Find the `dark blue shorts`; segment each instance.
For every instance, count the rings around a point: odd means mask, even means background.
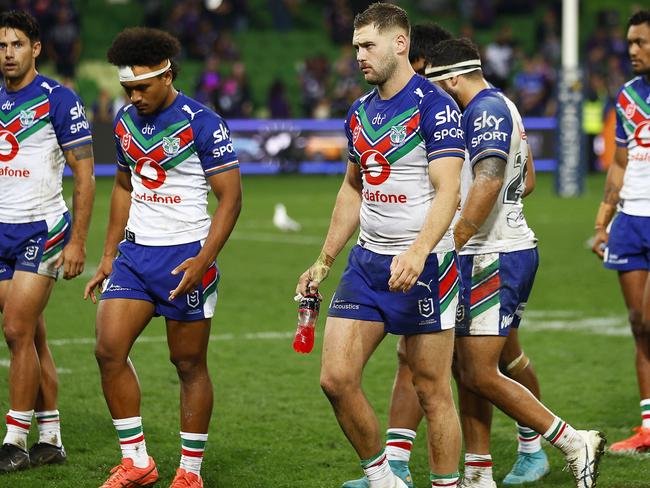
[[[457,312],[456,335],[463,336],[499,335],[508,336],[511,327],[518,328],[531,292],[539,262],[539,258],[537,248],[504,253],[493,253],[459,256],[461,280],[461,301]]]
[[[71,233],[71,220],[70,215],[67,211],[65,214],[45,220],[28,223],[13,224],[9,223],[0,223],[0,281],[11,279],[16,270],[31,272],[57,279],[59,270],[54,267],[64,247],[68,243]]]
[[[604,256],[604,267],[620,271],[645,270],[650,270],[650,217],[636,216],[618,212],[611,225],[608,243]]]
[[[337,289],[331,300],[328,312],[329,316],[358,320],[383,322],[386,332],[398,335],[407,335],[434,332],[453,328],[455,324],[455,314],[458,298],[459,283],[455,252],[431,254],[427,259],[422,273],[416,285],[407,293],[389,291],[390,265],[394,256],[378,254],[356,245],[352,248],[347,265]]]
[[[113,262],[112,274],[103,282],[101,300],[121,298],[144,300],[155,304],[155,314],[171,319],[185,322],[205,319],[213,316],[217,298],[217,285],[219,278],[219,273],[215,262],[210,266],[197,290],[188,294],[178,296],[172,303],[168,299],[170,292],[177,287],[182,278],[182,273],[173,276],[170,272],[188,258],[196,256],[202,247],[200,242],[168,246],[145,246],[126,241],[120,243],[118,256]]]

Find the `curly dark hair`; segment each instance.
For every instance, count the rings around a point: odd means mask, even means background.
[[[647,23],[650,27],[650,10],[640,10],[631,16],[629,20],[628,27],[634,25],[639,25],[643,23]]]
[[[421,58],[430,59],[430,52],[439,42],[453,38],[453,35],[447,30],[438,24],[434,23],[426,22],[414,25],[411,30],[411,39],[409,53],[409,61],[412,63]]]
[[[441,41],[436,45],[432,52],[432,65],[437,66],[443,66],[452,65],[461,62],[476,59],[480,59],[480,54],[476,45],[469,38],[460,38]]]
[[[19,30],[25,34],[29,39],[31,43],[33,43],[40,40],[40,32],[38,23],[32,15],[26,12],[17,10],[10,10],[0,14],[0,28],[10,28]]]
[[[171,61],[172,78],[175,79],[178,74],[178,65],[173,59],[180,51],[180,43],[175,37],[168,33],[159,29],[140,27],[126,28],[116,36],[107,52],[107,58],[110,63],[117,66],[156,66],[168,59]]]

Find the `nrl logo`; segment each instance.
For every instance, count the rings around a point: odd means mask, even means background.
[[[390,141],[393,146],[399,146],[403,144],[406,138],[406,126],[398,125],[400,126],[392,126],[390,132]]]
[[[636,110],[636,105],[633,103],[631,103],[626,107],[625,112],[626,117],[631,118],[632,118]]]
[[[429,297],[422,299],[418,300],[418,307],[420,315],[426,318],[430,317],[435,311],[434,305],[433,298]]]
[[[121,141],[121,146],[125,152],[129,149],[131,143],[132,135],[129,133],[127,133],[122,136]]]
[[[33,125],[36,113],[35,111],[31,110],[24,110],[20,112],[19,118],[21,126],[25,128]]]
[[[172,137],[163,137],[163,144],[162,142],[163,151],[168,155],[173,155],[177,154],[180,149],[180,138]]]

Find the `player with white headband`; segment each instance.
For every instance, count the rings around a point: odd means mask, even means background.
[[[531,290],[538,264],[537,240],[525,221],[522,198],[526,185],[526,161],[531,157],[522,120],[515,105],[498,90],[491,87],[483,77],[478,50],[467,38],[441,42],[434,51],[433,58],[437,64],[426,69],[426,75],[454,98],[463,110],[462,124],[472,171],[472,180],[463,186],[468,189],[461,213],[454,227],[454,237],[459,256],[462,288],[456,328],[456,367],[458,372],[461,412],[467,449],[464,488],[491,488],[496,486],[492,478],[489,450],[489,431],[491,412],[488,400],[517,421],[518,425],[532,429],[564,453],[578,488],[595,487],[599,461],[604,449],[605,437],[598,431],[578,431],[548,410],[528,389],[499,371],[499,363],[510,332],[518,327]],[[520,360],[514,367],[525,366]]]
[[[93,289],[103,282],[101,301],[98,307],[96,356],[100,369],[104,394],[120,441],[122,460],[101,488],[149,486],[159,481],[156,465],[147,452],[140,413],[140,387],[128,354],[132,345],[154,315],[165,316],[170,359],[176,368],[181,388],[181,462],[170,488],[199,488],[203,486],[201,467],[212,409],[212,384],[208,374],[206,357],[212,317],[216,303],[219,274],[215,261],[234,226],[241,207],[241,189],[238,163],[227,124],[220,116],[174,89],[176,66],[172,59],[180,49],[178,41],[169,34],[155,29],[133,28],[118,34],[108,52],[108,60],[118,67],[119,80],[131,102],[117,114],[114,128],[117,151],[117,169],[103,259],[94,278],[87,285],[85,294],[95,300]],[[207,213],[208,191],[215,193],[219,203],[212,217]]]

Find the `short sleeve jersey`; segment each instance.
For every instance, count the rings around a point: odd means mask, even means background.
[[[628,164],[625,172],[623,186],[620,192],[622,211],[627,214],[639,216],[650,216],[650,84],[646,77],[641,76],[631,80],[622,87],[618,94],[616,104],[616,142],[618,146],[627,148]]]
[[[350,161],[360,165],[363,186],[360,216],[360,232],[358,242],[367,249],[380,254],[394,255],[405,251],[413,242],[421,229],[435,194],[428,172],[429,164],[441,158],[452,157],[465,158],[464,142],[462,130],[460,126],[461,114],[456,104],[448,95],[421,76],[414,75],[404,88],[390,99],[382,100],[376,89],[355,102],[350,109],[345,124],[345,129],[348,140]],[[453,249],[453,237],[448,230],[433,252],[445,252]]]
[[[133,188],[127,230],[135,235],[135,242],[144,245],[172,245],[198,241],[206,238],[211,222],[207,209],[209,187],[208,178],[219,173],[238,168],[239,164],[233,145],[227,123],[217,114],[190,98],[179,93],[171,105],[158,113],[141,117],[133,105],[127,105],[116,115],[114,131],[117,149],[117,166],[119,171],[130,172]]]
[[[16,91],[8,91],[5,86],[0,87],[0,223],[28,223],[46,219],[60,215],[67,210],[62,194],[62,177],[65,164],[64,152],[93,142],[84,108],[79,98],[73,91],[46,77],[37,75],[31,83]]]
[[[524,216],[522,194],[525,188],[526,164],[528,157],[528,144],[521,116],[513,103],[509,100],[497,89],[490,88],[481,91],[470,101],[463,114],[463,125],[471,168],[486,157],[498,157],[506,162],[503,187],[493,208],[487,219],[477,232],[461,250],[461,254],[476,254],[496,252],[507,252],[534,248],[537,241]],[[463,172],[463,178],[473,178],[473,172]],[[469,188],[471,181],[462,181],[463,188]]]

